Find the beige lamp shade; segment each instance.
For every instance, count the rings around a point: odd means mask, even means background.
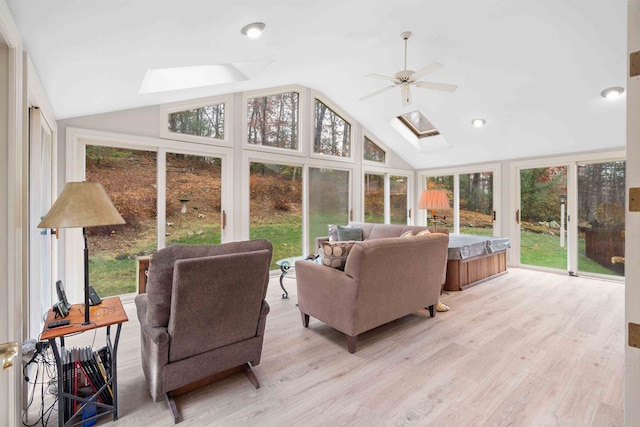
[[[42,221],[38,224],[37,228],[70,228],[122,224],[126,223],[110,200],[101,184],[86,182],[68,182],[62,192]]]
[[[447,194],[445,190],[424,190],[421,195],[418,206],[421,209],[429,209],[433,210],[450,209],[449,201]]]

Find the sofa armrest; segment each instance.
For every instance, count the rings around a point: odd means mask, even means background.
[[[322,321],[340,331],[350,335],[354,335],[354,322],[358,308],[356,301],[358,283],[355,279],[344,272],[339,270],[308,261],[296,261],[297,294],[299,307],[301,312]]]
[[[324,243],[329,241],[329,236],[322,236],[316,238],[315,241],[316,254],[318,254],[318,250],[319,250],[322,248],[323,244]]]

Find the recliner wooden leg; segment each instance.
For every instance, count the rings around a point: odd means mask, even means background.
[[[243,366],[246,374],[249,380],[254,386],[257,390],[258,389],[260,388],[260,384],[252,369],[251,365],[248,364],[250,363],[245,363]]]
[[[310,316],[309,315],[304,313],[301,310],[301,314],[303,327],[308,328],[309,324],[309,320]]]
[[[356,336],[352,336],[346,335],[347,343],[348,352],[352,354],[355,353],[357,342],[357,334]]]
[[[173,396],[171,391],[170,391],[165,394],[165,399],[167,402],[167,404],[171,414],[174,419],[174,423],[176,424],[181,422],[182,420],[181,414],[179,412],[177,407]]]

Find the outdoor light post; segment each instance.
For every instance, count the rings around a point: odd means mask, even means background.
[[[564,248],[565,246],[565,224],[564,219],[565,215],[565,211],[566,195],[561,193],[560,198],[561,207],[560,216],[560,247]]]

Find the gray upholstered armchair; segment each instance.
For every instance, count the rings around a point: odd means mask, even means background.
[[[189,386],[227,370],[242,366],[253,385],[259,389],[259,384],[250,367],[260,363],[266,319],[270,307],[265,300],[269,276],[269,270],[272,254],[272,244],[265,239],[208,246],[173,246],[157,251],[151,259],[148,276],[147,293],[136,296],[135,301],[141,328],[141,348],[143,369],[154,402],[165,398],[176,423],[182,421],[172,395],[190,389]]]

